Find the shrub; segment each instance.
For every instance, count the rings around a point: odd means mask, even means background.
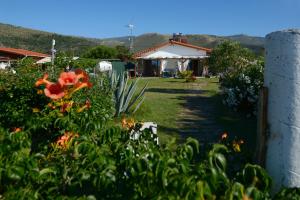
[[[241,142],[232,143],[232,148],[221,144],[215,144],[207,151],[201,148],[197,140],[189,138],[182,144],[174,145],[174,141],[164,146],[159,146],[154,139],[151,131],[147,129],[138,133],[142,135],[137,138],[132,138],[132,131],[138,130],[140,125],[132,120],[127,120],[123,129],[115,127],[106,130],[99,125],[98,115],[93,114],[93,109],[97,110],[93,102],[87,99],[90,83],[88,76],[84,71],[78,70],[74,72],[61,73],[57,82],[51,82],[46,74],[36,82],[36,86],[45,88],[44,93],[51,101],[41,111],[34,113],[38,116],[27,129],[15,129],[11,131],[0,127],[0,194],[2,199],[202,199],[264,199],[270,199],[271,179],[260,166],[247,164],[238,174],[228,175],[228,166],[227,159],[233,152],[239,152]],[[289,195],[289,189],[279,195]],[[221,138],[225,139],[229,136],[223,134]],[[292,194],[298,192],[293,190]]]
[[[238,71],[244,68],[249,66],[254,60],[255,62],[255,57],[254,53],[250,50],[246,48],[244,48],[237,42],[228,41],[224,41],[224,42],[220,44],[215,48],[213,50],[209,58],[209,61],[210,71],[215,74],[221,73],[225,73]]]
[[[98,60],[96,59],[80,58],[71,62],[71,66],[74,68],[87,69],[92,69],[97,66]]]
[[[223,97],[223,103],[227,105],[235,110],[241,110],[251,115],[256,114],[257,104],[259,95],[259,91],[263,84],[263,67],[261,65],[248,67],[242,70],[232,73],[228,73],[224,75],[224,76],[220,78],[220,86],[222,91]]]
[[[193,74],[193,71],[191,70],[187,70],[185,71],[179,72],[179,78],[185,79],[187,83],[188,82],[193,82],[197,79],[196,78]]]
[[[82,56],[82,57],[86,58],[97,59],[116,59],[118,54],[117,50],[114,48],[106,46],[101,45],[101,46],[94,47],[86,51]]]
[[[0,126],[7,128],[20,127],[26,126],[27,122],[34,116],[34,108],[39,109],[43,106],[48,102],[47,98],[38,94],[39,91],[33,87],[35,81],[42,73],[41,69],[36,65],[35,65],[33,60],[29,59],[25,59],[18,62],[15,68],[16,72],[15,74],[4,70],[0,72]]]
[[[268,198],[269,184],[270,180],[261,167],[249,165],[245,170],[256,170],[256,174],[263,174],[257,177],[250,173],[241,173],[242,184],[226,176],[227,165],[225,156],[229,150],[224,145],[216,145],[202,158],[198,141],[190,138],[183,144],[177,146],[175,151],[173,145],[159,146],[151,140],[151,137],[147,129],[138,140],[131,140],[128,132],[117,128],[113,128],[106,131],[94,132],[88,135],[80,134],[72,139],[64,139],[66,146],[60,147],[62,138],[46,150],[30,153],[30,149],[33,145],[30,141],[30,133],[26,132],[11,133],[1,130],[1,136],[0,140],[3,145],[0,150],[0,157],[2,158],[0,176],[1,195],[6,199],[18,197],[32,199],[75,198],[114,199],[222,199],[241,199],[247,196],[251,197],[258,196]],[[6,156],[13,152],[13,156]],[[257,183],[252,181],[257,179]]]
[[[111,91],[106,91],[105,89],[101,89],[101,87],[95,80],[95,85],[92,90],[92,83],[85,71],[79,69],[69,72],[62,72],[56,82],[52,82],[48,80],[48,74],[44,74],[44,77],[38,80],[35,85],[40,89],[44,89],[44,93],[50,100],[47,106],[36,113],[36,118],[29,123],[31,123],[30,130],[34,136],[34,141],[37,149],[45,143],[43,142],[49,142],[62,135],[69,132],[73,133],[77,133],[79,132],[87,134],[91,133],[92,131],[99,130],[105,126],[107,120],[111,119],[113,112],[112,98]],[[40,134],[42,131],[43,135]]]

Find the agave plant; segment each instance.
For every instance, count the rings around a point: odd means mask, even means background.
[[[115,106],[116,110],[115,116],[120,116],[121,113],[128,113],[130,112],[134,105],[136,105],[132,113],[134,113],[139,109],[145,98],[144,94],[147,87],[148,83],[144,86],[140,92],[135,96],[133,95],[136,93],[137,85],[139,78],[133,81],[129,84],[128,83],[128,76],[127,72],[124,72],[118,76],[117,77],[116,73],[112,72],[109,76],[111,86],[114,91],[115,102]]]

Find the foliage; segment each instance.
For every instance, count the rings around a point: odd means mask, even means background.
[[[82,58],[78,58],[80,59],[74,60],[71,64],[71,66],[74,68],[86,69],[93,68],[97,65],[98,61],[97,59]]]
[[[233,71],[238,71],[250,65],[251,65],[252,61],[254,61],[255,56],[249,49],[241,47],[240,43],[230,41],[226,41],[216,46],[218,47],[214,48],[209,58],[209,62],[210,70],[213,73],[227,73]]]
[[[220,85],[223,95],[223,103],[236,110],[241,110],[245,112],[250,115],[256,114],[257,105],[259,94],[260,89],[263,84],[263,68],[262,63],[257,63],[257,65],[245,68],[239,71],[226,74],[220,80]]]
[[[133,107],[134,106],[135,106],[134,110],[131,112],[135,113],[139,108],[144,100],[144,94],[147,87],[147,84],[142,88],[140,92],[136,94],[137,82],[138,84],[139,79],[133,80],[128,86],[128,76],[127,72],[123,72],[122,74],[117,77],[116,73],[112,72],[110,75],[110,84],[114,91],[114,97],[116,112],[115,116],[120,116],[121,113],[129,113]]]
[[[101,86],[96,84],[91,90],[92,84],[88,76],[85,71],[77,69],[75,72],[62,72],[57,82],[56,83],[48,81],[48,75],[46,74],[36,82],[36,86],[40,89],[44,89],[45,96],[49,97],[51,100],[45,108],[37,112],[36,111],[37,118],[32,123],[30,129],[35,138],[36,147],[40,146],[40,141],[45,141],[45,137],[50,141],[59,135],[64,134],[67,132],[74,132],[72,133],[84,132],[87,134],[94,130],[98,130],[104,127],[106,121],[111,118],[113,113],[111,99],[111,92],[100,89]],[[41,132],[45,133],[41,138],[40,134]]]
[[[15,69],[16,73],[14,73],[4,70],[0,71],[0,126],[7,128],[20,127],[25,126],[30,119],[34,117],[33,108],[40,108],[49,101],[46,98],[38,94],[38,91],[33,87],[35,81],[42,73],[38,66],[35,65],[33,60],[27,58],[19,61],[16,65]]]
[[[132,55],[127,47],[120,45],[116,46],[115,48],[117,52],[117,58],[123,61],[131,60],[132,59]]]
[[[98,59],[116,59],[118,53],[116,49],[111,47],[101,45],[90,49],[85,52],[85,53],[81,56],[85,58]]]
[[[296,200],[300,199],[300,188],[283,188],[274,196],[274,200]]]
[[[18,197],[32,199],[75,198],[116,199],[236,199],[259,197],[254,199],[267,199],[269,187],[269,178],[261,167],[249,165],[245,170],[255,170],[257,174],[263,174],[263,178],[251,173],[240,173],[243,183],[228,179],[226,172],[227,164],[225,155],[228,150],[224,145],[215,145],[205,156],[201,156],[199,143],[195,140],[190,138],[183,144],[177,146],[175,151],[173,145],[157,146],[151,139],[149,132],[144,131],[143,136],[137,140],[130,140],[128,132],[114,128],[103,132],[94,132],[90,134],[80,134],[70,140],[66,140],[67,146],[63,149],[54,144],[50,149],[29,153],[32,146],[30,139],[30,133],[26,132],[11,133],[1,130],[1,143],[5,144],[0,149],[0,157],[2,158],[0,175],[1,195],[7,199]],[[6,156],[12,152],[14,156]]]
[[[178,73],[180,79],[181,78],[186,80],[186,82],[193,82],[197,79],[196,78],[193,74],[193,71],[191,70],[186,70]]]
[[[141,136],[137,138],[132,138],[132,131],[139,130],[140,123],[136,123],[132,120],[127,120],[124,129],[113,127],[106,130],[98,123],[102,120],[99,115],[93,113],[97,108],[92,100],[88,99],[90,80],[86,73],[81,70],[71,72],[62,72],[56,82],[52,82],[46,74],[36,81],[35,87],[44,88],[44,94],[49,98],[50,104],[45,104],[41,110],[35,113],[37,116],[26,128],[10,130],[0,127],[0,189],[1,198],[6,199],[203,199],[222,199],[226,200],[243,199],[270,199],[271,180],[264,169],[256,165],[246,165],[238,174],[228,175],[228,169],[231,165],[227,161],[228,157],[237,147],[229,148],[221,144],[215,144],[207,151],[202,148],[197,140],[189,138],[182,144],[176,145],[172,142],[166,145],[158,145],[149,129],[139,132]]]

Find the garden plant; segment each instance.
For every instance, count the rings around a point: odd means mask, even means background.
[[[163,145],[157,144],[149,129],[145,129],[138,139],[132,139],[131,133],[139,129],[140,123],[130,119],[123,120],[122,127],[107,125],[108,120],[113,118],[114,107],[108,79],[104,80],[101,85],[97,79],[93,80],[85,71],[79,69],[67,72],[61,72],[51,78],[50,74],[37,70],[33,64],[28,69],[34,71],[25,70],[23,76],[27,77],[26,81],[19,75],[21,69],[17,70],[17,75],[1,71],[1,84],[7,82],[8,87],[2,87],[0,93],[7,105],[19,105],[16,109],[1,116],[8,123],[1,123],[0,132],[0,199],[203,199],[222,199],[226,200],[243,199],[271,199],[270,192],[272,181],[263,168],[257,165],[241,163],[240,167],[233,169],[232,164],[237,164],[231,161],[242,155],[244,140],[230,140],[227,133],[222,134],[219,143],[202,147],[196,139],[189,138],[179,145],[173,141]],[[299,195],[298,189],[282,190],[275,198],[279,199],[288,194]],[[19,81],[22,83],[29,82],[25,85],[19,84],[12,86]]]

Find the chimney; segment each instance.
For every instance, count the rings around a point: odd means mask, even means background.
[[[185,36],[184,37],[182,33],[173,33],[173,37],[169,40],[172,41],[174,41],[183,43],[187,43],[187,38]]]

